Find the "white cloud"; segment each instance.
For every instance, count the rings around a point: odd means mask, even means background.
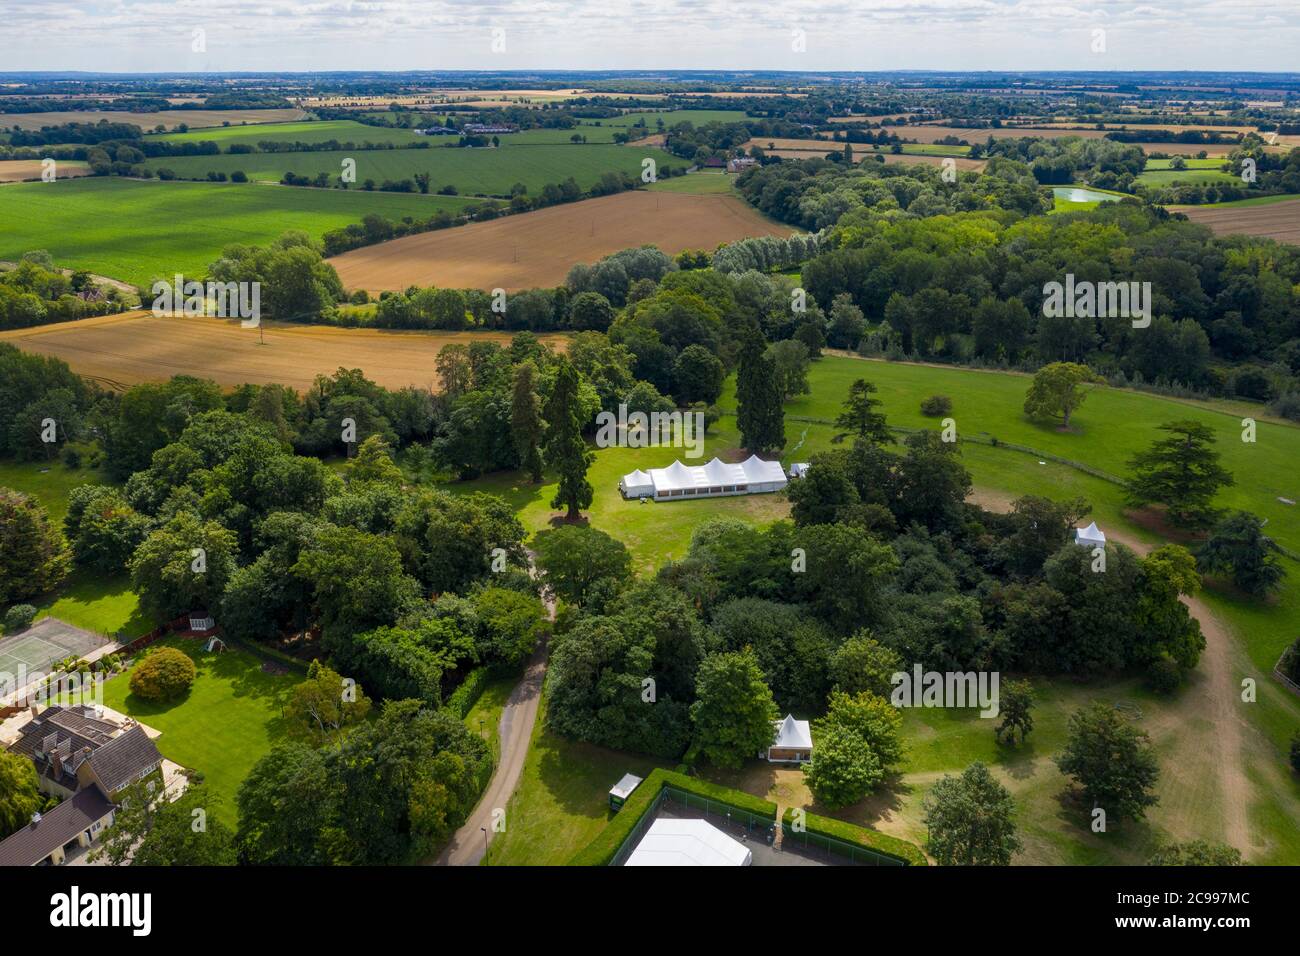
[[[1286,68],[1300,47],[1300,9],[1294,0],[1189,0],[1145,2],[1042,0],[731,0],[481,0],[6,0],[0,43],[0,70],[210,71],[336,69],[938,69],[1134,69],[1261,70]],[[506,29],[507,53],[490,54],[491,28]],[[807,32],[807,53],[793,54],[789,40],[794,26]],[[1091,29],[1107,29],[1107,54],[1091,53]],[[207,53],[191,53],[190,37],[198,26],[207,32]]]

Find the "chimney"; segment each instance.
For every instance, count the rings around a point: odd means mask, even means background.
[[[40,812],[34,812],[32,816],[32,824],[33,826],[37,825],[41,822],[42,816]]]

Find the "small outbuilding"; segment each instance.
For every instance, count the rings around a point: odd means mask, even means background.
[[[792,479],[804,478],[808,473],[810,467],[810,463],[804,462],[801,462],[792,464],[788,475]]]
[[[1106,538],[1104,534],[1098,527],[1094,521],[1085,528],[1075,528],[1075,544],[1091,548],[1100,547],[1105,548]]]
[[[189,620],[189,631],[196,633],[205,633],[215,629],[215,621],[211,614],[205,610],[197,610],[191,611],[188,616]]]
[[[628,798],[641,782],[643,778],[627,772],[609,792],[609,807],[616,812],[621,809]]]
[[[811,760],[813,747],[809,721],[796,719],[788,713],[785,718],[776,722],[774,740],[767,752],[767,760],[771,762],[794,763],[804,763]]]

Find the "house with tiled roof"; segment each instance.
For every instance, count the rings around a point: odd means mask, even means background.
[[[67,798],[92,785],[96,786],[112,801],[117,801],[128,786],[156,775],[161,786],[162,755],[141,726],[134,723],[123,724],[107,719],[94,708],[49,706],[19,730],[20,737],[8,748],[12,752],[24,755],[33,760],[40,790],[49,795]]]
[[[36,813],[27,825],[0,842],[0,867],[16,866],[62,865],[69,855],[96,842],[113,825],[116,808],[98,786],[90,785],[44,814]]]

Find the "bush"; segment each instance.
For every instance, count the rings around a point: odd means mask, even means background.
[[[36,608],[28,604],[17,604],[9,608],[4,617],[4,624],[5,632],[11,634],[26,629],[34,620],[36,613]]]
[[[1182,681],[1182,670],[1178,663],[1168,656],[1163,656],[1150,664],[1147,673],[1147,681],[1150,688],[1155,692],[1161,694],[1169,694],[1174,692],[1180,685]]]
[[[952,401],[950,397],[943,395],[932,395],[921,402],[920,409],[923,414],[930,417],[936,417],[949,414],[952,409]]]
[[[73,448],[66,447],[62,455],[62,460],[65,466],[69,469],[76,469],[80,467],[82,460],[80,452]]]
[[[1300,392],[1289,392],[1282,395],[1269,406],[1269,411],[1275,415],[1293,421],[1300,422]]]
[[[164,646],[148,656],[136,666],[131,675],[129,684],[131,692],[147,700],[162,701],[174,699],[187,691],[195,680],[196,670],[194,663],[190,657],[178,649]]]
[[[492,670],[488,667],[478,667],[468,673],[462,683],[447,698],[443,706],[455,714],[458,719],[464,719],[482,694],[492,676]]]

